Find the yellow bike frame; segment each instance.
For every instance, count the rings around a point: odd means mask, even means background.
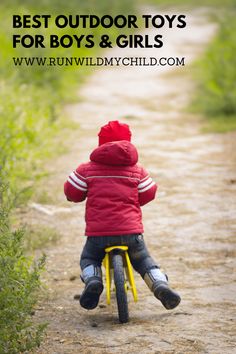
[[[105,249],[106,254],[104,259],[103,264],[105,268],[106,282],[106,292],[107,304],[110,304],[111,294],[111,284],[113,276],[111,264],[110,253],[111,252],[115,249],[122,250],[124,253],[125,266],[124,267],[126,272],[126,276],[129,284],[129,287],[126,281],[124,285],[126,290],[131,289],[133,296],[135,302],[137,302],[137,291],[134,278],[133,270],[128,253],[128,247],[126,246],[113,246]]]

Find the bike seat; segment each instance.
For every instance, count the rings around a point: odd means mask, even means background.
[[[119,245],[121,246],[115,246],[107,247],[105,250],[106,253],[108,253],[114,250],[115,249],[119,249],[123,251],[127,251],[128,250],[128,246],[123,246]]]

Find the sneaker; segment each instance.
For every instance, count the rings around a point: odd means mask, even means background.
[[[80,298],[80,305],[84,308],[88,310],[91,310],[97,307],[99,300],[101,294],[103,290],[103,285],[100,279],[91,279],[85,286],[85,288]]]
[[[166,282],[159,281],[155,283],[154,282],[153,290],[155,297],[160,300],[163,305],[166,309],[173,309],[178,306],[181,300],[180,296],[174,291],[170,288]]]

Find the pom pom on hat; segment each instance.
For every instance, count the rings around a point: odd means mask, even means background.
[[[102,127],[101,128],[99,134],[98,133],[99,139],[99,146],[103,144],[108,142],[124,140],[131,141],[131,132],[128,124],[122,123],[118,122],[120,121],[110,121],[110,122]]]

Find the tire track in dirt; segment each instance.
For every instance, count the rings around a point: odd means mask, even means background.
[[[50,213],[30,207],[26,218],[33,223],[37,222],[55,227],[63,236],[58,244],[47,250],[47,269],[45,280],[48,286],[47,296],[38,306],[35,317],[37,321],[48,321],[49,325],[46,339],[37,352],[41,354],[98,353],[192,353],[232,353],[234,348],[235,322],[235,256],[235,196],[236,184],[234,152],[235,148],[235,134],[218,135],[214,134],[201,134],[198,121],[184,110],[189,100],[193,85],[186,68],[125,68],[112,67],[97,69],[80,91],[81,101],[77,104],[67,107],[67,111],[79,125],[77,130],[68,137],[70,152],[48,166],[50,174],[46,189],[56,203],[48,208]],[[79,279],[79,258],[85,239],[79,236],[84,233],[84,205],[72,205],[65,202],[62,190],[63,182],[70,171],[80,162],[87,161],[90,152],[97,144],[96,135],[101,124],[114,119],[121,119],[129,123],[133,132],[133,141],[140,151],[140,160],[160,186],[159,197],[143,209],[146,242],[154,258],[158,260],[169,276],[171,285],[179,291],[182,297],[182,304],[175,310],[168,313],[152,295],[140,277],[136,276],[139,298],[139,302],[135,304],[130,301],[130,324],[118,325],[115,302],[107,308],[104,293],[101,300],[101,307],[89,312],[80,308],[78,301],[74,301],[74,295],[82,291],[83,286]],[[165,46],[162,52],[153,54],[153,50],[145,51],[145,55],[162,56],[184,55],[188,64],[200,54],[216,28],[209,23],[204,9],[188,13],[188,26],[186,30],[165,32]],[[141,50],[124,50],[112,49],[111,56],[144,56]]]

